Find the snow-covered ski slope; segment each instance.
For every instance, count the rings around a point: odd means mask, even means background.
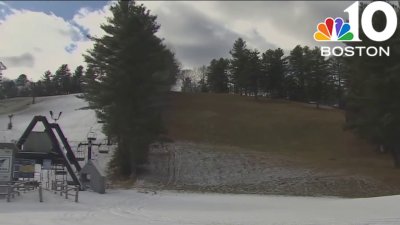
[[[0,225],[108,225],[244,225],[373,225],[400,225],[400,196],[392,196],[362,199],[323,198],[246,195],[182,193],[168,191],[154,192],[146,192],[134,190],[108,190],[106,194],[102,195],[90,191],[80,192],[79,203],[67,200],[51,192],[44,191],[44,203],[38,202],[38,192],[25,193],[8,203],[4,199],[0,201]],[[67,138],[74,141],[83,141],[90,129],[97,131],[101,137],[100,126],[97,122],[94,112],[90,110],[81,110],[88,104],[72,95],[45,98],[23,110],[14,113],[14,127],[12,131],[6,131],[8,120],[7,115],[0,115],[0,141],[7,141],[13,139],[18,139],[34,115],[49,115],[48,110],[64,112],[59,122]]]
[[[240,195],[206,194],[178,193],[164,191],[157,193],[141,193],[135,190],[111,190],[106,194],[102,195],[88,191],[80,193],[80,202],[76,203],[71,200],[65,200],[61,197],[50,192],[44,192],[44,202],[39,204],[37,193],[24,194],[10,203],[0,202],[0,224],[5,225],[126,225],[326,225],[395,225],[400,224],[399,204],[400,197],[396,196],[365,199],[314,198],[296,197]]]
[[[0,142],[7,142],[13,140],[18,140],[35,115],[42,115],[48,118],[49,122],[53,122],[48,111],[53,111],[56,117],[61,110],[62,114],[58,121],[66,137],[71,141],[82,141],[86,140],[87,133],[91,130],[97,133],[100,136],[97,138],[104,138],[101,132],[101,125],[97,123],[97,120],[94,111],[87,109],[88,104],[82,99],[76,97],[76,95],[64,95],[60,96],[55,96],[38,98],[36,104],[30,105],[26,108],[18,112],[14,112],[14,117],[12,118],[13,130],[7,130],[7,126],[9,119],[7,114],[0,115]],[[39,125],[38,128],[42,128]]]

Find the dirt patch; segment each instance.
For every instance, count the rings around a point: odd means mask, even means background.
[[[137,186],[148,188],[158,188],[191,191],[234,193],[272,194],[281,195],[363,197],[380,196],[400,193],[398,188],[392,188],[372,178],[355,174],[351,175],[337,171],[317,171],[295,161],[268,153],[253,152],[237,148],[222,146],[218,147],[184,142],[179,142],[153,148],[150,155],[150,161],[146,168],[146,173],[141,176]]]

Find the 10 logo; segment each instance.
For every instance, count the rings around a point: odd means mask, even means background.
[[[377,42],[385,41],[392,37],[397,28],[397,15],[395,10],[389,3],[381,1],[378,1],[368,4],[362,13],[361,18],[361,26],[365,35],[370,39]],[[335,19],[328,17],[324,23],[318,24],[317,31],[314,35],[314,39],[317,41],[336,41],[357,42],[361,41],[359,37],[359,2],[357,1],[343,11],[349,13],[349,19],[347,23],[344,23],[343,19],[339,17]],[[381,31],[376,31],[372,22],[373,15],[378,11],[383,12],[386,17],[386,27]]]

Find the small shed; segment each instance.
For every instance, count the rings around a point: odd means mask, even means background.
[[[80,172],[80,179],[85,188],[86,187],[89,186],[92,190],[98,193],[103,194],[105,193],[106,180],[106,176],[105,175],[96,162],[89,160],[85,166],[84,166]]]

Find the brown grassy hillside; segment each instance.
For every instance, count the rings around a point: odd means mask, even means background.
[[[303,163],[311,167],[323,170],[330,169],[345,171],[350,174],[355,173],[371,176],[380,180],[394,184],[400,183],[400,170],[394,170],[390,155],[376,153],[374,147],[357,138],[349,131],[343,131],[344,115],[342,111],[335,109],[318,109],[308,104],[279,100],[262,99],[257,101],[250,97],[222,94],[203,94],[171,93],[171,104],[166,115],[166,120],[169,136],[175,140],[179,140],[210,144],[218,146],[235,146],[252,151],[274,153]]]

